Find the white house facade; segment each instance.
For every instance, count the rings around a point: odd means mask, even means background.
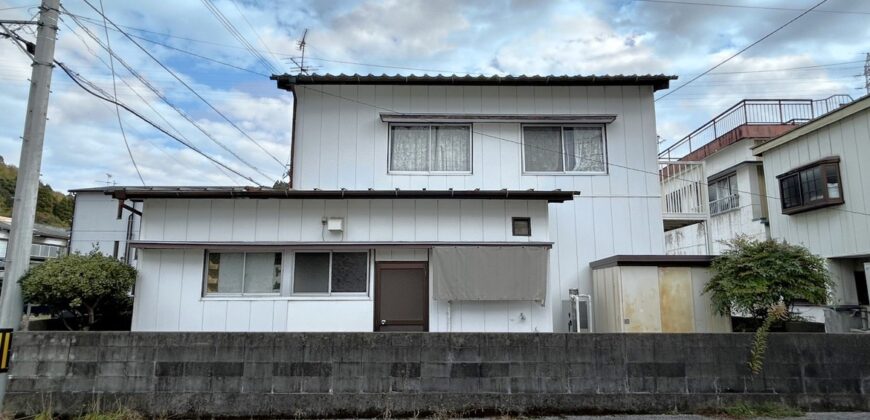
[[[141,204],[141,229],[130,245],[137,250],[140,275],[136,288],[133,329],[143,331],[428,331],[547,332],[568,330],[571,294],[593,295],[591,262],[615,255],[652,255],[664,253],[653,92],[667,87],[671,76],[521,76],[517,77],[276,75],[278,86],[294,94],[291,188],[111,188],[104,191],[113,198]]]
[[[71,189],[74,199],[74,217],[70,231],[69,252],[86,254],[96,250],[105,255],[109,255],[135,265],[135,250],[128,248],[128,241],[138,237],[142,203],[135,203],[131,201],[120,201],[107,194],[112,188],[102,187]]]
[[[836,282],[832,295],[834,305],[868,305],[866,272],[870,269],[870,190],[868,182],[870,151],[870,97],[865,97],[853,102],[755,148],[754,152],[763,158],[766,183],[771,233],[772,237],[805,246],[811,251],[828,259],[829,268]]]

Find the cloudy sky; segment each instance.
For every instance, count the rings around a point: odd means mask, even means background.
[[[116,60],[118,98],[211,156],[260,183],[269,185],[281,176],[289,153],[292,102],[288,93],[277,90],[267,75],[273,72],[292,72],[297,40],[308,27],[307,62],[319,72],[374,73],[591,74],[679,74],[678,86],[816,4],[819,0],[688,0],[490,1],[336,0],[304,1],[213,0],[213,4],[262,58],[248,51],[199,0],[147,1],[104,0],[105,14],[226,117],[225,120],[117,30],[108,30],[108,41],[119,56],[158,92],[152,92]],[[707,76],[656,103],[659,134],[666,139],[678,139],[742,98],[820,98],[839,93],[863,96],[863,60],[870,47],[870,0],[828,0],[824,5]],[[140,185],[121,136],[114,107],[85,93],[57,68],[54,73],[42,174],[43,181],[60,190],[99,185],[108,178],[120,185]],[[145,181],[151,185],[252,184],[227,171],[121,110],[130,148]],[[63,17],[55,57],[112,96],[112,81],[107,53],[90,36],[107,39],[98,14],[82,0],[65,0],[62,5],[72,14]],[[8,41],[0,38],[0,153],[8,163],[18,163],[31,61]],[[30,19],[36,12],[36,0],[0,0],[0,19]],[[17,31],[22,37],[33,39],[30,28]],[[181,114],[160,100],[157,93],[180,110]],[[99,0],[88,0],[99,8]]]

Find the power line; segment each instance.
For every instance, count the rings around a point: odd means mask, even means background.
[[[211,0],[201,0],[203,4],[234,38],[248,50],[252,55],[264,64],[273,73],[278,73],[277,68],[262,54],[252,45],[244,37],[227,17],[221,12],[219,8],[212,3]]]
[[[783,11],[801,11],[804,9],[778,7],[758,6],[727,4],[696,2],[669,0],[634,0],[632,1],[651,3],[671,4],[693,6],[704,6],[730,8],[753,9]],[[845,14],[851,14],[868,15],[870,12],[856,11],[823,10],[822,10],[817,10],[814,12],[822,13]]]
[[[752,47],[760,43],[795,21],[812,11],[826,2],[828,0],[823,0],[813,6],[766,35],[745,47],[739,51],[709,69],[694,77],[678,87],[669,91],[664,95],[653,100],[655,101],[660,100],[676,92],[698,79],[711,72]]]
[[[281,166],[283,172],[284,168],[283,163],[276,157],[248,134],[240,127],[228,117],[208,101],[176,73],[170,68],[163,63],[124,31],[119,28],[111,19],[101,14],[107,21],[120,30],[120,32],[129,40],[172,76],[212,110],[233,127],[247,139],[254,144]],[[100,12],[87,0],[82,0],[97,13]]]
[[[123,66],[146,87],[160,99],[174,110],[210,140],[242,163],[267,179],[273,179],[244,159],[227,146],[218,140],[212,135],[200,124],[180,108],[172,103],[169,99],[140,74],[121,57],[112,51],[109,51],[99,38],[95,35],[74,16],[71,16],[74,22],[92,39],[102,48],[107,50]]]
[[[102,91],[102,89],[90,82],[71,70],[61,62],[56,59],[52,61],[63,70],[77,85],[88,93],[102,100],[118,105],[147,123],[175,140],[206,158],[214,163],[259,186],[263,186],[255,181],[251,178],[216,160],[191,144],[178,138],[125,104],[108,97],[108,94],[101,95],[86,87],[83,82],[88,85],[97,90]],[[19,42],[31,45],[30,43],[0,24],[0,28],[6,32],[5,36],[23,52],[27,55],[32,57],[32,55],[28,50],[21,46]]]
[[[277,58],[260,36],[258,32],[248,19],[242,9],[239,5],[237,0],[230,0],[242,18],[254,34],[260,43],[269,54],[277,61]]]
[[[831,67],[849,64],[854,64],[863,63],[863,60],[858,60],[856,61],[851,61],[816,65],[785,68],[772,69],[756,70],[738,71],[718,72],[712,72],[708,74],[713,75],[724,75],[733,74],[756,73],[772,72],[783,71],[798,70],[813,69],[823,69],[826,67]]]
[[[129,144],[124,128],[120,112],[120,108],[116,103],[115,109],[120,131],[128,154],[138,176],[143,186],[147,185],[136,162]],[[115,78],[114,61],[111,52],[110,38],[107,27],[104,20],[104,27],[107,47],[110,53],[109,58],[110,68],[112,77],[113,97],[117,102],[117,86]],[[100,6],[101,14],[103,11],[103,1],[100,0]]]
[[[174,131],[177,136],[189,143],[189,139],[165,117],[146,99],[121,76],[120,81],[132,92],[155,114],[170,128]],[[90,47],[90,46],[81,35],[65,22],[62,22],[81,42],[89,53],[99,60],[107,69],[110,68],[108,63],[94,51]],[[173,155],[164,150],[163,148],[152,142],[146,136],[144,139],[155,148],[176,162],[180,165],[184,166],[185,164],[181,162]],[[223,168],[212,161],[208,161],[213,165],[233,183],[239,185],[236,179],[231,176]],[[117,100],[117,96],[114,98]]]
[[[535,148],[563,156],[572,156],[576,159],[579,159],[597,163],[603,163],[607,166],[653,175],[657,177],[661,177],[661,172],[654,172],[643,169],[613,163],[609,161],[604,162],[571,153],[562,152],[539,146],[529,144],[525,144],[521,141],[513,140],[474,130],[472,125],[471,133],[478,135],[519,145],[521,147],[530,147]],[[408,115],[403,112],[351,98],[303,85],[296,85],[300,88],[320,93],[329,96],[400,115]],[[781,200],[781,198],[753,192],[737,190],[738,192],[776,200]],[[867,216],[870,216],[870,213],[861,212],[843,209],[831,208],[833,210]],[[696,183],[710,188],[710,183],[680,178],[672,178],[679,180]]]
[[[237,175],[259,186],[264,187],[251,178],[241,173],[213,158],[195,146],[184,141],[149,119],[123,103],[102,95],[90,89],[93,88],[98,88],[76,73],[71,70],[60,61],[55,60],[55,63],[80,87],[88,93],[98,98],[110,103],[116,104],[163,133],[173,139],[215,163]],[[92,88],[85,86],[86,83]]]

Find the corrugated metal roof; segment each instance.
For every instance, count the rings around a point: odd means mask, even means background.
[[[549,202],[562,202],[571,200],[580,192],[555,190],[400,190],[294,190],[252,187],[106,187],[103,192],[118,199],[132,199],[181,198],[204,199],[234,198],[265,199],[474,199],[497,200],[545,200]]]
[[[292,74],[274,75],[270,79],[276,80],[279,88],[289,90],[293,85],[322,84],[390,84],[413,85],[497,85],[520,86],[581,86],[604,85],[651,85],[655,90],[668,89],[670,80],[676,80],[677,76],[660,74],[656,75],[647,74],[643,75],[511,75],[504,76],[441,75],[395,75],[355,74],[349,75],[343,74]]]

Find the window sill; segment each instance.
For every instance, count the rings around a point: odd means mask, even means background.
[[[835,201],[824,201],[820,202],[782,210],[782,214],[787,215],[792,215],[824,208],[840,205],[844,204],[846,202],[842,199],[839,199]]]
[[[523,176],[606,176],[610,174],[606,172],[525,172],[525,171],[520,174]]]
[[[388,171],[387,174],[390,175],[397,175],[402,176],[406,175],[415,176],[470,176],[474,174],[471,172],[431,172],[409,171]]]
[[[213,301],[369,301],[373,299],[369,296],[364,296],[360,295],[358,296],[207,296],[200,299],[202,302]]]

